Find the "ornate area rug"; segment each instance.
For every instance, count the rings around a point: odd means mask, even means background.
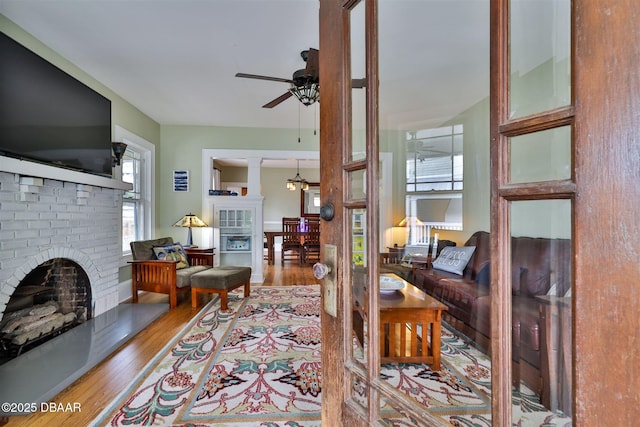
[[[93,421],[92,425],[122,426],[127,425],[221,425],[237,427],[244,426],[319,426],[321,417],[320,320],[320,294],[318,285],[289,287],[254,287],[246,300],[236,293],[230,293],[228,312],[220,312],[218,298],[211,301],[145,368],[132,384]]]
[[[491,427],[491,366],[489,358],[483,353],[467,343],[454,329],[443,323],[441,342],[441,357],[442,365],[440,371],[431,371],[427,365],[408,363],[383,364],[381,368],[381,377],[403,392],[432,415],[441,420],[442,426],[469,427]],[[513,397],[514,411],[514,419],[513,426],[526,427],[571,427],[571,419],[561,412],[550,412],[541,404],[537,395],[521,384],[521,395]],[[407,427],[425,424],[419,421],[406,419],[387,405],[383,408],[382,413],[389,425]]]
[[[229,310],[221,312],[217,297],[207,304],[195,318],[154,357],[126,389],[92,422],[92,426],[154,425],[193,426],[218,425],[232,427],[258,426],[263,427],[313,427],[321,425],[321,400],[320,289],[318,285],[289,287],[254,287],[249,298],[242,298],[241,293],[230,293]],[[436,373],[423,364],[383,364],[380,375],[392,385],[403,392],[446,426],[491,427],[490,377],[490,363],[486,355],[471,346],[445,325],[442,329],[442,369]],[[519,426],[568,426],[572,421],[562,414],[547,412],[534,396],[522,395],[518,403],[521,408]],[[387,405],[381,409],[386,423],[393,426],[409,426],[424,425],[420,420],[408,420]]]

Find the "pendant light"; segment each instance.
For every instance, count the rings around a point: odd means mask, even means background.
[[[297,160],[297,173],[295,177],[287,180],[286,188],[291,191],[295,191],[297,187],[303,190],[308,190],[309,186],[308,182],[300,176],[299,171],[299,160]]]

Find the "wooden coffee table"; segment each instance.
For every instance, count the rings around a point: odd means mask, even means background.
[[[433,370],[440,370],[441,325],[442,311],[447,310],[447,306],[434,299],[415,286],[394,274],[383,274],[398,280],[402,281],[404,285],[402,289],[391,292],[380,292],[380,354],[382,363],[395,362],[430,364]]]

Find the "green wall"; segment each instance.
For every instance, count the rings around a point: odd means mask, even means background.
[[[156,198],[157,196],[156,236],[169,236],[185,240],[184,232],[171,227],[181,216],[189,212],[201,214],[202,196],[207,189],[202,189],[202,149],[262,150],[299,151],[310,151],[319,150],[318,136],[313,134],[313,129],[302,129],[300,133],[302,142],[298,143],[298,129],[247,128],[203,126],[161,126],[161,141],[159,145],[157,165]],[[186,192],[172,192],[172,173],[174,169],[188,170],[190,174],[190,190]],[[271,208],[265,199],[265,221],[273,220],[272,215],[277,215],[278,208]],[[273,181],[264,179],[266,175],[262,175],[263,194],[269,199],[274,200],[269,197],[271,190],[265,190],[266,185],[272,186]],[[288,178],[295,176],[295,169],[286,169],[281,173]],[[290,192],[286,192],[285,197],[295,198]],[[306,179],[311,180],[312,176],[303,175]],[[277,187],[281,185],[280,179],[273,177],[278,180]],[[195,230],[193,240],[197,240]],[[262,174],[268,174],[264,168]],[[291,200],[286,205],[294,204]]]

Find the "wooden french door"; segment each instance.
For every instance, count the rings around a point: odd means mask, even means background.
[[[519,378],[520,361],[513,359],[511,314],[515,304],[511,294],[511,238],[535,223],[530,212],[548,212],[549,228],[540,233],[571,240],[572,262],[571,292],[563,292],[563,327],[555,332],[561,337],[562,368],[558,368],[556,406],[570,414],[573,425],[633,425],[637,417],[639,353],[637,347],[640,318],[637,314],[640,241],[640,172],[640,38],[636,37],[640,2],[629,0],[542,0],[534,2],[515,0],[487,0],[490,4],[491,62],[490,135],[492,266],[491,314],[492,426],[504,426],[523,421],[512,401],[522,392],[514,380]],[[373,425],[380,422],[380,398],[397,410],[427,425],[439,425],[379,380],[379,355],[375,350],[379,346],[377,293],[369,292],[356,306],[352,287],[377,281],[380,237],[378,86],[378,0],[320,0],[320,69],[322,97],[320,112],[321,203],[334,214],[322,221],[321,260],[332,267],[332,284],[323,283],[322,339],[323,343],[323,426]],[[547,93],[544,86],[527,94],[518,93],[518,82],[513,79],[514,58],[526,58],[532,47],[512,39],[522,25],[531,24],[536,15],[514,13],[525,4],[549,4],[556,36],[569,35],[555,47],[565,55],[551,65],[553,102],[513,108],[520,101]],[[351,80],[366,77],[364,108],[366,123],[362,146],[358,146],[353,131],[354,112]],[[527,151],[553,151],[559,145],[562,159],[550,156],[551,171],[527,170]],[[364,76],[353,73],[353,41],[357,38],[365,39]],[[544,157],[535,157],[546,168]]]
[[[334,215],[332,219],[322,221],[322,261],[331,267],[331,278],[324,280],[322,324],[323,354],[323,425],[348,426],[369,425],[382,422],[382,407],[392,408],[408,419],[418,420],[425,425],[436,425],[438,419],[422,411],[380,377],[380,348],[378,289],[379,278],[378,259],[381,245],[380,216],[389,200],[380,200],[381,182],[391,178],[382,176],[379,143],[378,102],[379,98],[378,53],[378,0],[335,1],[320,1],[320,73],[322,81],[333,82],[323,87],[320,115],[321,137],[321,203],[326,207],[331,205]],[[333,297],[338,308],[332,313]]]

